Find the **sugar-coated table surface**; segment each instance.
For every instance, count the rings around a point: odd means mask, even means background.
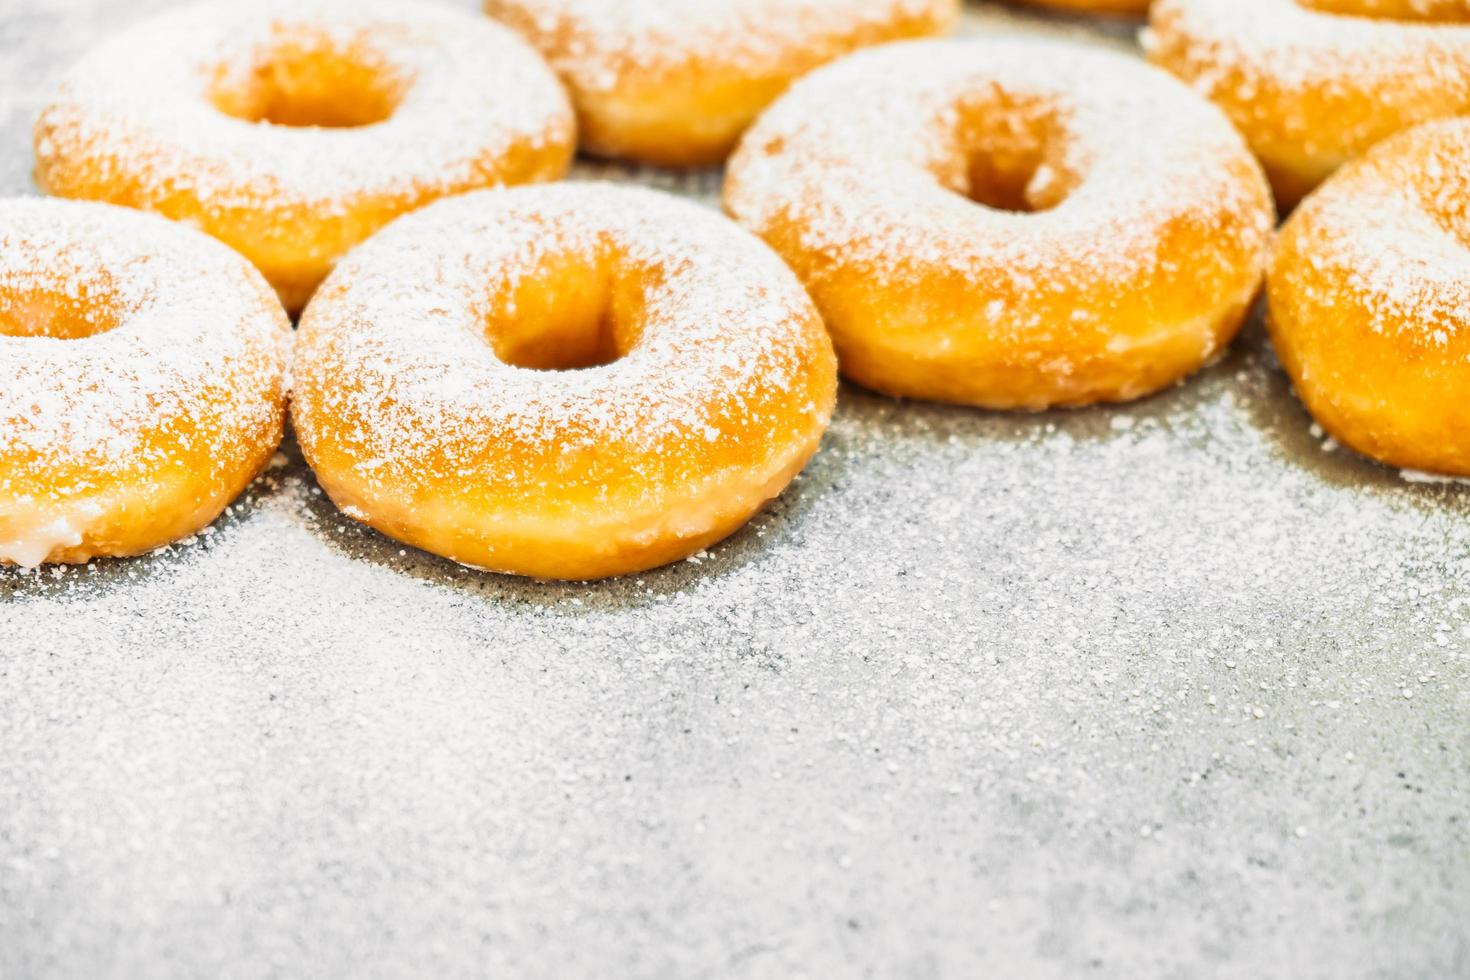
[[[1129,407],[1015,416],[892,401],[847,386],[825,447],[796,485],[744,531],[695,561],[604,585],[547,585],[476,573],[401,547],[344,519],[322,496],[294,446],[209,533],[153,557],[36,574],[0,570],[0,977],[743,977],[1214,976],[1443,977],[1470,973],[1470,489],[1413,481],[1323,444],[1289,390],[1257,322],[1225,359],[1188,384]],[[0,0],[0,191],[31,194],[29,124],[57,73],[94,40],[162,5],[153,1]],[[1067,31],[1089,42],[1129,45],[1132,31],[972,7],[967,31]],[[713,200],[719,179],[582,167],[582,173],[638,180]]]

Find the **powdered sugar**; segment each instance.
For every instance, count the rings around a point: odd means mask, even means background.
[[[487,0],[486,10],[513,23],[526,24],[543,45],[555,68],[577,89],[608,92],[629,76],[650,74],[701,61],[742,68],[752,74],[765,74],[792,59],[794,51],[830,43],[830,39],[879,31],[896,22],[926,20],[945,22],[954,18],[954,0],[590,0]]]
[[[820,331],[810,302],[792,275],[761,243],[705,209],[652,192],[589,184],[563,184],[463,196],[439,203],[397,222],[347,259],[303,317],[297,370],[300,395],[296,424],[304,444],[330,436],[352,444],[362,480],[412,485],[471,468],[477,481],[512,485],[528,476],[515,462],[524,456],[598,454],[610,446],[634,446],[692,468],[720,438],[770,439],[780,426],[762,392],[797,390]],[[486,336],[492,293],[502,315],[514,315],[514,295],[566,256],[587,257],[589,284],[611,274],[640,291],[640,334],[624,356],[602,366],[556,372],[517,368],[499,359]],[[831,406],[823,401],[804,409],[822,427]],[[593,472],[567,471],[567,481],[597,478]]]
[[[1375,79],[1422,87],[1463,83],[1467,54],[1470,50],[1470,27],[1438,24],[1418,24],[1330,13],[1312,9],[1296,0],[1157,0],[1151,14],[1156,27],[1145,35],[1148,50],[1160,46],[1159,23],[1180,34],[1190,54],[1185,59],[1200,62],[1197,83],[1204,87],[1226,82],[1233,72],[1268,72],[1274,84],[1289,89],[1334,82],[1367,90]],[[1212,72],[1204,62],[1217,65]]]
[[[265,284],[241,258],[205,236],[138,212],[102,205],[14,198],[0,203],[0,559],[34,564],[54,549],[80,544],[83,528],[119,503],[118,487],[143,488],[181,464],[172,446],[185,453],[193,478],[208,484],[260,451],[261,439],[279,438],[288,323]],[[137,525],[153,517],[133,514],[128,519]]]
[[[1311,9],[1293,0],[1158,0],[1143,42],[1151,57],[1224,106],[1270,168],[1291,172],[1284,197],[1294,199],[1346,159],[1395,131],[1424,120],[1457,114],[1470,108],[1470,26],[1409,22],[1340,15]]]
[[[0,336],[0,495],[26,492],[18,474],[82,471],[123,472],[136,468],[144,434],[168,415],[187,425],[196,397],[218,390],[222,379],[239,378],[241,393],[261,388],[260,379],[283,376],[286,319],[260,302],[264,283],[238,256],[204,236],[154,217],[108,206],[36,199],[0,201],[0,319],[13,296],[28,295],[49,283],[76,294],[87,284],[104,295],[116,327],[83,339]],[[278,409],[242,398],[228,415],[236,421],[216,431],[197,434],[224,447],[259,427],[261,415]]]
[[[67,157],[95,157],[130,174],[149,200],[183,188],[219,205],[277,206],[302,202],[337,212],[356,197],[402,193],[421,184],[449,188],[472,181],[481,158],[525,140],[537,146],[564,137],[569,121],[564,96],[534,53],[501,26],[435,5],[395,1],[273,0],[263,4],[208,3],[169,13],[116,36],[94,49],[68,76],[38,124],[38,157],[43,172]],[[347,129],[254,125],[225,115],[205,98],[209,84],[233,74],[251,74],[275,46],[288,43],[321,44],[375,59],[403,90],[397,109],[384,123]]]
[[[122,32],[93,50],[67,75],[34,127],[38,183],[51,194],[124,203],[193,223],[231,245],[260,267],[294,312],[339,256],[394,216],[446,193],[561,175],[572,152],[574,123],[565,95],[547,65],[512,32],[475,15],[404,0],[267,0],[257,4],[211,3],[183,8]]]
[[[1284,234],[1305,230],[1310,237],[1305,246],[1297,245],[1303,268],[1278,267],[1277,274],[1305,289],[1318,289],[1320,284],[1346,282],[1352,290],[1352,303],[1360,306],[1376,330],[1402,336],[1412,343],[1443,348],[1470,327],[1470,255],[1463,175],[1470,171],[1470,123],[1458,120],[1429,124],[1386,143],[1330,180],[1304,207]],[[1311,301],[1320,309],[1330,309],[1344,300],[1323,296]]]
[[[1127,409],[1011,415],[891,400],[846,385],[831,436],[791,493],[702,561],[593,585],[549,584],[467,571],[360,527],[326,502],[295,449],[198,542],[144,558],[0,577],[0,958],[12,976],[53,975],[663,976],[1308,975],[1452,976],[1459,969],[1470,867],[1465,727],[1470,703],[1470,491],[1410,484],[1350,453],[1321,453],[1255,325],[1223,361],[1190,383]],[[45,67],[118,19],[114,0],[21,0],[14,86],[0,85],[0,182],[22,192],[24,135]],[[1079,31],[1091,25],[972,2],[972,25]],[[676,185],[665,173],[597,167],[611,176]],[[706,174],[676,189],[707,195]]]
[[[799,230],[800,244],[824,268],[863,268],[878,281],[908,282],[916,275],[962,276],[971,282],[999,275],[1022,297],[1065,287],[1104,302],[1120,279],[1170,261],[1159,240],[1162,228],[1180,221],[1232,240],[1221,244],[1262,257],[1272,218],[1252,180],[1243,144],[1219,113],[1168,77],[1121,55],[1055,43],[1031,41],[915,42],[859,53],[800,81],[747,135],[731,166],[725,204],[739,220],[764,234],[786,220]],[[1038,164],[1026,183],[1025,196],[1036,213],[1024,215],[978,206],[964,195],[972,156],[990,148],[967,143],[983,126],[1014,148],[1021,133],[1036,131]],[[986,314],[995,329],[1027,323],[998,308]]]

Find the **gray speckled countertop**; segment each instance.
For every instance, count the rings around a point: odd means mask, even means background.
[[[0,977],[529,977],[1470,976],[1470,489],[1409,481],[1315,439],[1255,324],[1227,358],[1187,385],[1125,409],[1014,416],[896,402],[847,387],[826,446],[793,489],[744,531],[697,561],[601,585],[537,585],[463,570],[357,528],[325,502],[293,447],[210,533],[150,558],[33,574],[0,571]],[[94,39],[159,5],[98,0],[0,0],[0,190],[30,194],[28,124],[56,73]],[[972,8],[974,30],[1076,30],[1076,24]],[[713,176],[683,187],[708,196]]]

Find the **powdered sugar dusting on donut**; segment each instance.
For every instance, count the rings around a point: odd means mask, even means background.
[[[1159,261],[1158,231],[1172,221],[1186,221],[1232,239],[1238,250],[1263,256],[1273,216],[1261,200],[1242,142],[1219,112],[1168,76],[1122,55],[1062,43],[1009,41],[912,42],[861,52],[802,80],[747,133],[726,183],[726,207],[744,224],[764,234],[778,222],[798,228],[801,248],[838,266],[871,268],[873,276],[903,279],[926,267],[978,278],[984,270],[1003,270],[1022,291],[1051,288],[1047,283],[1064,268],[1073,288],[1095,282],[1100,303],[1121,280]],[[1033,106],[1031,115],[1056,121],[1026,194],[1049,207],[1021,216],[978,205],[964,195],[965,156],[985,148],[962,146],[966,112],[994,121],[1021,104]]]
[[[1157,25],[1166,25],[1184,47],[1186,60],[1197,64],[1196,84],[1208,88],[1223,81],[1231,70],[1268,71],[1275,83],[1288,88],[1303,87],[1339,79],[1358,88],[1369,88],[1373,79],[1392,79],[1397,83],[1426,88],[1464,81],[1466,56],[1470,54],[1470,27],[1449,24],[1417,23],[1332,13],[1310,8],[1294,0],[1156,0],[1151,16],[1157,28],[1144,33],[1145,49],[1157,49],[1161,42]]]
[[[105,318],[114,328],[82,339],[0,335],[0,501],[34,498],[41,482],[74,481],[54,488],[60,496],[91,490],[89,479],[144,472],[156,463],[146,433],[162,426],[188,432],[210,458],[225,459],[280,421],[281,399],[262,400],[258,392],[283,388],[289,326],[265,283],[247,263],[212,239],[152,216],[104,205],[37,199],[0,200],[0,297],[33,295],[42,289],[74,297],[88,291],[108,296]],[[206,399],[214,424],[201,424],[200,401]],[[0,317],[15,316],[17,311],[0,308]]]
[[[1224,105],[1270,165],[1305,171],[1313,183],[1350,156],[1388,135],[1413,123],[1470,111],[1470,25],[1403,21],[1337,14],[1309,8],[1293,0],[1157,0],[1151,12],[1151,27],[1142,37],[1150,57]]]
[[[189,192],[211,205],[269,208],[303,204],[331,216],[361,197],[445,191],[486,182],[476,174],[486,158],[520,145],[538,147],[568,140],[571,112],[555,79],[533,51],[508,30],[485,19],[429,3],[400,0],[265,0],[259,3],[214,2],[182,8],[126,31],[93,50],[68,74],[37,125],[37,154],[42,176],[60,161],[82,159],[125,173],[140,184],[139,202],[156,206],[174,193]],[[404,93],[390,119],[370,125],[332,129],[249,123],[224,114],[209,101],[207,92],[216,78],[247,77],[266,63],[274,46],[306,36],[367,59]]]
[[[1293,235],[1300,226],[1313,228],[1307,248],[1297,248],[1305,269],[1277,267],[1276,274],[1289,277],[1301,288],[1314,291],[1342,279],[1352,288],[1352,302],[1362,307],[1375,331],[1397,334],[1422,345],[1441,348],[1470,328],[1470,219],[1466,204],[1464,175],[1470,172],[1470,122],[1455,120],[1427,125],[1389,141],[1327,183],[1303,208],[1284,234]],[[1321,294],[1310,301],[1317,309],[1331,309],[1342,300]]]
[[[298,434],[309,448],[327,425],[340,428],[360,419],[360,428],[341,437],[353,442],[361,479],[416,483],[428,468],[470,467],[480,479],[514,482],[525,478],[488,447],[515,445],[522,452],[568,456],[619,445],[666,456],[672,466],[695,460],[701,446],[726,438],[731,423],[757,441],[769,438],[781,425],[755,391],[799,391],[815,348],[828,349],[810,301],[788,269],[757,240],[706,209],[654,192],[591,184],[565,184],[472,194],[446,200],[397,221],[345,260],[303,316],[297,373],[304,403],[322,407],[295,415]],[[605,255],[610,247],[643,291],[642,336],[625,356],[602,366],[570,371],[540,371],[511,366],[498,359],[485,335],[487,292],[508,292],[560,256]],[[812,427],[825,427],[832,405],[825,399],[804,405]],[[584,478],[569,469],[566,481]]]
[[[486,10],[513,23],[532,24],[535,35],[552,43],[548,47],[554,67],[580,89],[609,92],[628,74],[653,72],[699,60],[746,67],[753,73],[767,73],[792,57],[792,52],[817,39],[882,31],[894,22],[927,20],[942,23],[954,18],[955,0],[488,0]]]

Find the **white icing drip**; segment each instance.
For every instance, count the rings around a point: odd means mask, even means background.
[[[32,568],[41,565],[54,549],[72,547],[80,544],[85,527],[73,523],[65,517],[57,517],[44,524],[37,524],[16,537],[0,540],[0,563],[11,562],[24,568]]]

